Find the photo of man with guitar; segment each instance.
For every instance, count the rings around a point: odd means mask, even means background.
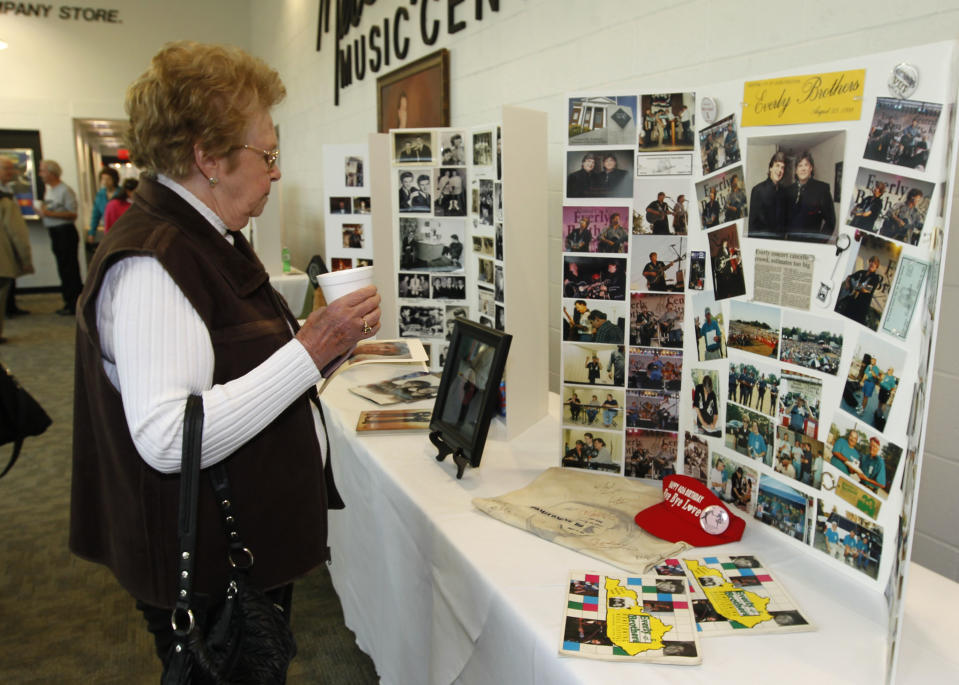
[[[632,240],[630,287],[632,291],[645,292],[685,292],[685,279],[686,239],[681,237],[650,237]]]
[[[863,233],[858,235],[860,242],[858,254],[851,262],[849,272],[842,282],[835,307],[836,312],[873,330],[877,330],[888,300],[890,287],[893,282],[902,247],[898,244],[867,233]]]
[[[738,235],[735,224],[719,229],[708,234],[715,294],[715,298],[719,300],[742,295],[746,292],[741,253]]]

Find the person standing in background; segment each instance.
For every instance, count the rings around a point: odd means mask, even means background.
[[[109,230],[112,226],[132,204],[133,193],[138,185],[138,180],[134,178],[130,178],[125,180],[114,196],[107,204],[103,222],[105,232]]]
[[[86,238],[86,242],[91,245],[95,243],[98,229],[105,216],[106,207],[113,197],[119,185],[119,173],[111,167],[105,167],[100,170],[99,179],[100,186],[96,195]]]
[[[77,216],[77,200],[74,191],[66,184],[61,181],[62,168],[55,160],[42,160],[39,166],[39,175],[46,187],[43,203],[38,212],[50,234],[52,249],[56,260],[64,306],[55,313],[69,317],[75,315],[76,302],[82,288],[77,249],[80,242],[75,223]]]
[[[6,303],[10,288],[17,277],[34,272],[28,228],[14,196],[8,186],[17,174],[17,167],[11,159],[2,156],[0,160],[0,344],[8,341],[2,336],[4,319],[6,311]]]

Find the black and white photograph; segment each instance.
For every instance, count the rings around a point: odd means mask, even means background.
[[[729,304],[729,329],[727,341],[728,346],[762,356],[777,359],[779,355],[781,320],[781,308],[739,300],[732,300]]]
[[[353,214],[352,203],[352,197],[330,197],[330,214]]]
[[[399,268],[405,270],[442,271],[461,271],[463,267],[463,257],[464,245],[460,238],[466,235],[466,222],[455,219],[431,219],[399,218],[401,251]]]
[[[622,474],[623,436],[622,431],[608,431],[589,428],[565,428],[562,433],[562,463],[564,467],[594,470],[614,474]]]
[[[735,115],[730,115],[699,131],[700,149],[703,175],[707,175],[731,165],[739,162],[741,158],[737,126],[735,120]]]
[[[616,378],[616,366],[625,364],[625,348],[622,346],[586,343],[564,343],[563,376],[563,381],[567,383],[613,386]]]
[[[625,443],[625,476],[661,480],[665,477],[676,473],[676,463],[678,455],[678,434],[673,432],[667,432],[639,429],[627,429]]]
[[[738,362],[732,361],[729,366],[727,380],[727,399],[748,408],[754,409],[773,418],[776,414],[780,392],[781,374],[777,368],[758,362]]]
[[[824,131],[815,133],[796,134],[773,137],[751,137],[748,142],[745,184],[750,198],[750,217],[747,223],[746,237],[834,244],[838,233],[839,195],[846,140],[846,131]]]
[[[804,543],[806,522],[813,505],[813,498],[807,496],[774,477],[762,473],[760,477],[756,508],[754,518],[779,531]]]
[[[468,187],[467,178],[467,172],[465,168],[456,168],[442,167],[435,170],[435,180],[434,184],[435,192],[433,200],[433,211],[436,216],[466,216],[468,211],[466,192]]]
[[[495,309],[494,329],[501,331],[505,331],[505,307],[501,305],[497,304]]]
[[[433,299],[458,300],[466,300],[466,277],[461,275],[440,275],[432,274],[430,278]]]
[[[617,300],[626,301],[628,284],[625,257],[598,257],[564,256],[563,292],[565,297],[584,299]]]
[[[751,459],[761,462],[767,462],[774,447],[774,422],[770,417],[734,404],[730,403],[726,405],[725,432],[725,446]]]
[[[626,302],[596,301],[589,301],[581,299],[564,299],[562,303],[563,313],[563,341],[569,341],[625,344],[625,332],[628,320],[628,306]]]
[[[712,455],[707,485],[713,493],[723,501],[734,505],[748,515],[752,515],[754,510],[754,496],[758,490],[759,474],[757,470],[730,457],[713,452]]]
[[[713,231],[707,234],[708,238],[712,271],[713,287],[716,299],[720,300],[744,295],[746,291],[744,271],[737,227],[733,224]]]
[[[469,318],[469,313],[467,308],[462,305],[445,305],[445,323],[443,336],[447,342],[452,339],[452,335],[455,324],[457,318]]]
[[[443,337],[444,329],[444,311],[442,307],[432,306],[421,306],[401,305],[400,310],[399,332],[402,337],[431,338]]]
[[[638,138],[638,152],[691,151],[694,145],[695,115],[695,93],[669,93],[645,94],[641,96],[641,127]]]
[[[934,189],[934,184],[916,179],[870,169],[864,167],[859,169],[856,179],[856,184],[846,218],[847,224],[859,230],[872,233],[907,244],[918,245]]]
[[[629,230],[627,226],[629,208],[625,206],[563,206],[563,252],[616,253],[626,253],[629,243]]]
[[[887,419],[896,397],[900,379],[906,360],[905,350],[877,336],[862,334],[853,353],[848,371],[840,404],[841,409],[880,432],[884,431]]]
[[[688,289],[703,291],[705,286],[706,266],[706,251],[690,251],[690,258],[687,285]]]
[[[854,257],[849,260],[846,274],[841,282],[835,308],[836,312],[874,331],[877,329],[888,302],[890,291],[896,272],[902,247],[898,244],[870,234],[857,232],[857,237],[860,241]]]
[[[874,435],[853,420],[837,415],[824,439],[825,453],[829,456],[828,465],[837,473],[850,479],[869,493],[877,496],[884,500],[888,498],[902,455],[902,448],[879,436]]]
[[[709,467],[709,447],[703,439],[685,431],[683,473],[705,484],[707,483]],[[661,567],[657,567],[657,573],[661,573]]]
[[[401,131],[393,132],[393,162],[405,164],[435,164],[433,149],[432,133],[429,129],[421,131]]]
[[[493,194],[494,220],[497,222],[503,222],[503,186],[501,181],[495,181]]]
[[[480,224],[487,226],[493,226],[494,221],[493,212],[493,204],[494,200],[493,193],[493,181],[488,179],[478,179],[478,195],[479,199],[478,214]]]
[[[818,499],[818,512],[814,534],[813,547],[818,550],[873,579],[877,578],[882,554],[883,532],[881,527],[859,516],[849,512],[841,513],[837,506],[832,506],[828,511],[823,501]]]
[[[493,132],[490,130],[476,132],[472,134],[472,164],[475,166],[492,166],[494,163]]]
[[[678,431],[680,394],[674,391],[652,390],[629,390],[626,394],[626,427],[631,428],[638,428],[673,431]]]
[[[427,299],[431,298],[429,276],[430,275],[414,273],[400,273],[397,275],[398,281],[398,292],[400,298],[408,298]]]
[[[504,268],[500,265],[494,265],[494,289],[496,302],[500,303],[504,303],[505,299],[505,293]]]
[[[698,210],[702,226],[706,231],[724,224],[746,218],[748,214],[747,198],[743,183],[743,170],[741,165],[695,183]]]
[[[648,236],[641,239],[634,239],[631,244],[631,270],[630,287],[631,291],[646,292],[685,292],[685,265],[687,254],[687,240],[681,236]]]
[[[632,150],[611,150],[589,151],[572,150],[566,152],[566,198],[632,198],[634,165]]]
[[[781,374],[777,412],[778,425],[787,426],[792,430],[815,438],[819,437],[822,395],[822,380],[802,373],[790,370],[783,370]]]
[[[693,369],[690,374],[694,388],[692,400],[692,409],[696,433],[710,437],[722,437],[723,427],[720,421],[720,400],[721,394],[719,372],[715,370],[701,369]]]
[[[488,318],[491,323],[495,315],[494,298],[494,291],[482,287],[477,287],[477,310],[480,315]]]
[[[634,195],[635,208],[633,218],[633,233],[637,235],[688,235],[690,227],[690,208],[696,215],[695,208],[690,206],[694,196],[694,188],[689,179],[679,178],[642,177],[635,180]]]
[[[776,450],[771,463],[766,463],[778,473],[817,489],[821,487],[825,448],[822,441],[781,425],[776,427]]]
[[[864,153],[864,159],[886,163],[918,170],[925,170],[933,143],[942,107],[938,104],[894,98],[878,97]]]
[[[681,350],[654,348],[630,347],[628,365],[628,388],[633,389],[680,391],[681,386],[683,355]]]
[[[795,365],[834,376],[838,375],[844,337],[844,327],[841,320],[811,314],[786,308],[782,310],[782,326],[780,360]]]
[[[344,223],[342,226],[342,247],[356,249],[360,249],[365,247],[364,230],[364,225],[357,223]]]
[[[466,165],[467,161],[466,149],[464,139],[464,131],[461,130],[439,131],[440,157],[439,163],[444,166],[461,166]]]
[[[399,182],[398,195],[398,212],[403,213],[429,213],[432,208],[432,173],[430,169],[400,169],[396,171]]]
[[[369,196],[358,196],[353,198],[353,212],[356,214],[371,214],[371,201]]]
[[[494,257],[502,262],[504,253],[503,246],[503,223],[497,223],[495,229],[495,246]]]
[[[477,281],[482,284],[486,284],[492,286],[494,282],[494,260],[477,257]]]
[[[580,425],[609,430],[623,428],[623,412],[626,406],[626,392],[621,388],[598,389],[564,385],[562,393],[562,420],[564,425]]]
[[[364,170],[364,160],[360,157],[350,155],[344,158],[344,183],[345,187],[354,187],[358,188],[363,187],[365,183]]]
[[[568,102],[568,145],[588,146],[595,145],[630,145],[636,140],[637,130],[637,96],[587,96],[570,98]]]
[[[648,347],[682,348],[683,342],[685,307],[685,298],[681,295],[675,295],[633,292],[630,297],[630,344]]]
[[[707,291],[695,295],[692,299],[693,314],[696,339],[697,357],[699,361],[707,361],[726,358],[727,354],[726,335],[726,321],[720,305],[716,300],[713,292]]]

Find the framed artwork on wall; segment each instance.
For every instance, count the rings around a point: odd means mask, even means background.
[[[444,48],[401,67],[377,79],[377,130],[383,134],[393,128],[448,127],[450,122],[449,105],[450,86],[449,81],[449,52]]]

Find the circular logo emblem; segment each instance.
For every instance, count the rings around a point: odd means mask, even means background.
[[[896,97],[902,99],[908,98],[914,93],[917,87],[919,79],[919,74],[918,70],[914,65],[904,62],[897,65],[893,70],[889,77],[888,86],[891,93]]]
[[[718,103],[714,98],[708,97],[703,97],[700,102],[700,112],[703,119],[706,123],[710,123],[714,122],[718,114]]]
[[[725,532],[729,526],[730,522],[730,517],[727,511],[722,507],[718,505],[710,505],[703,510],[700,516],[700,524],[704,531],[712,535],[719,535]]]

